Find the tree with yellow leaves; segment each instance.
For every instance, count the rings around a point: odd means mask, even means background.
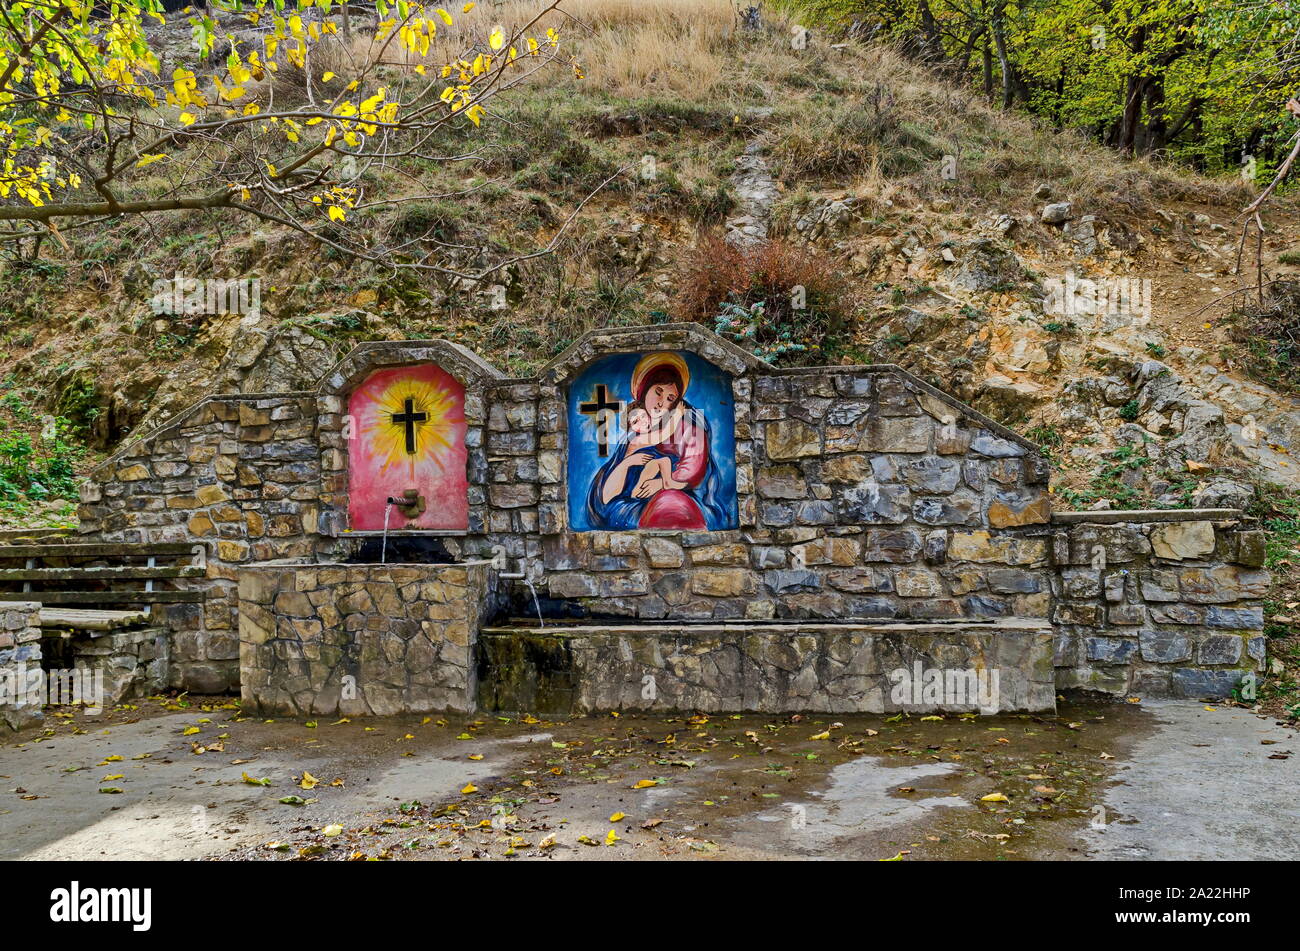
[[[449,123],[478,127],[493,119],[493,99],[561,58],[560,34],[545,22],[560,6],[555,0],[515,26],[484,24],[473,3],[458,4],[455,11],[410,0],[375,0],[358,26],[358,6],[325,0],[207,0],[205,5],[170,14],[160,0],[0,0],[0,242],[16,243],[98,223],[121,216],[192,210],[228,211],[286,225],[350,256],[385,264],[401,264],[475,279],[510,262],[498,262],[477,274],[462,274],[434,247],[384,248],[354,218],[393,200],[370,195],[366,170],[388,167],[401,156],[419,156]]]

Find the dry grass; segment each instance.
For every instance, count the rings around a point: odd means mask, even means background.
[[[716,95],[734,85],[738,74],[763,75],[774,67],[774,59],[784,56],[785,37],[778,22],[767,42],[748,46],[743,56],[738,53],[735,34],[737,23],[732,0],[564,0],[560,10],[546,15],[529,33],[540,36],[553,26],[562,36],[562,51],[579,59],[587,78],[574,84],[574,89],[594,89],[613,95],[631,98],[667,93],[695,100]],[[440,30],[424,61],[441,63],[454,58],[483,39],[493,27],[500,26],[510,35],[524,28],[547,4],[542,0],[512,0],[493,6],[480,5],[467,14],[457,13],[454,26]]]
[[[923,201],[942,197],[976,211],[984,202],[1015,199],[1042,182],[1051,182],[1059,193],[1104,212],[1140,217],[1160,201],[1187,200],[1236,205],[1245,194],[1240,182],[1202,178],[1146,160],[1130,161],[1076,134],[1056,132],[1021,114],[1005,113],[970,91],[958,89],[888,46],[855,44],[830,52],[830,37],[816,36],[807,51],[791,49],[788,22],[769,12],[764,34],[739,33],[733,0],[562,0],[561,9],[547,14],[526,32],[541,37],[550,26],[561,33],[561,56],[579,61],[586,75],[581,80],[564,68],[544,70],[530,82],[539,92],[568,94],[589,103],[605,98],[699,105],[727,111],[768,104],[778,110],[767,136],[785,182],[844,187],[871,201]],[[495,4],[481,3],[467,14],[454,7],[455,25],[441,28],[426,57],[416,57],[361,33],[348,49],[323,43],[314,54],[313,73],[331,69],[343,76],[382,51],[385,63],[438,66],[482,45],[490,30],[499,26],[513,36],[547,6],[546,0],[508,0]],[[938,172],[943,155],[957,156],[958,179],[948,182]]]

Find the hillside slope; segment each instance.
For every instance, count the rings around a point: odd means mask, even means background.
[[[701,260],[695,236],[708,227],[750,244],[767,238],[805,249],[841,278],[835,311],[845,317],[806,362],[898,362],[1053,449],[1060,472],[1055,484],[1068,506],[1244,504],[1255,481],[1300,486],[1288,448],[1300,443],[1300,405],[1293,393],[1259,382],[1259,349],[1232,316],[1254,274],[1236,275],[1238,213],[1250,194],[1244,185],[1123,159],[1101,147],[999,111],[884,48],[819,36],[795,50],[788,22],[771,20],[759,31],[740,29],[728,0],[571,0],[557,22],[586,75],[548,74],[512,95],[498,122],[447,133],[447,148],[482,145],[481,160],[462,163],[424,161],[365,171],[372,189],[410,198],[373,215],[374,232],[390,242],[419,237],[461,247],[467,267],[545,245],[580,206],[558,252],[504,270],[505,298],[443,276],[382,273],[313,247],[299,234],[232,217],[160,215],[69,235],[67,249],[46,241],[37,258],[7,265],[0,280],[0,371],[6,383],[0,410],[12,430],[35,433],[49,413],[69,419],[67,441],[91,447],[81,465],[212,391],[277,391],[306,386],[358,339],[441,336],[466,344],[509,371],[534,369],[588,328],[681,316],[683,275]],[[157,314],[149,300],[178,277],[260,279],[260,313]],[[1078,292],[1064,306],[1058,288],[1088,281],[1150,289],[1149,306],[1096,314]],[[1300,238],[1294,203],[1277,201],[1261,257],[1271,279],[1296,271],[1277,259]],[[515,1],[461,18],[459,31],[522,16],[532,5]],[[10,520],[34,517],[31,505],[11,499],[0,512]],[[172,35],[157,40],[168,55],[183,56]],[[39,518],[68,509],[38,505]]]

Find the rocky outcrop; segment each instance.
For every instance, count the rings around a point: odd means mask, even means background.
[[[780,192],[760,145],[756,142],[748,145],[736,162],[736,169],[731,178],[739,213],[725,222],[726,239],[732,244],[743,247],[761,243],[767,239],[773,206]]]

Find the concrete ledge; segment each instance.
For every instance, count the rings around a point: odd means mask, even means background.
[[[1238,509],[1160,509],[1156,510],[1111,510],[1052,512],[1052,523],[1086,523],[1111,524],[1133,522],[1212,521],[1219,520],[1242,519],[1245,513]]]

